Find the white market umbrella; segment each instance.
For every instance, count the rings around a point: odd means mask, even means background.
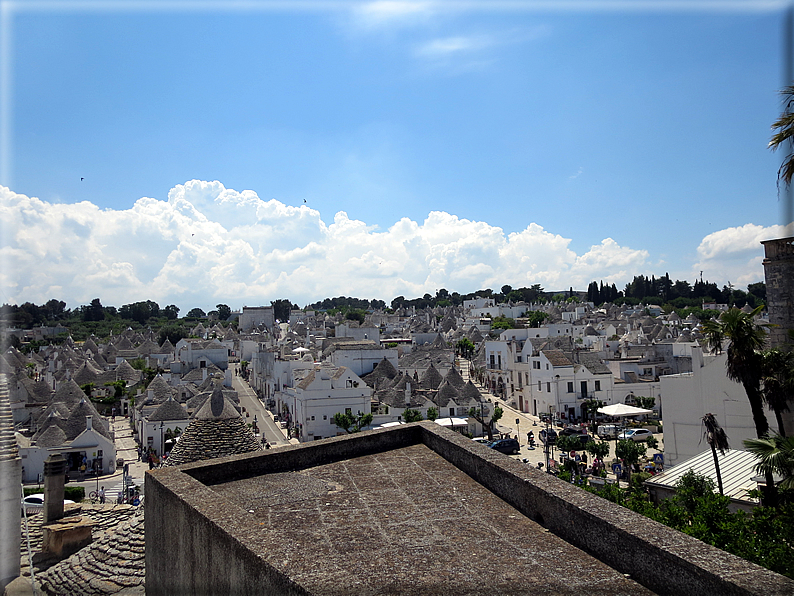
[[[632,406],[626,404],[618,403],[619,404],[614,404],[597,409],[597,412],[600,413],[611,416],[633,416],[653,413],[652,410],[645,409]]]
[[[309,352],[310,350],[306,348],[302,347],[300,347],[293,349],[292,352],[299,352],[297,353],[305,352]]]

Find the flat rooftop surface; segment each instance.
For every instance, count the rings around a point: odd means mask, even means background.
[[[311,593],[319,595],[360,594],[451,594],[459,595],[546,594],[653,594],[646,588],[551,533],[521,513],[427,447],[419,444],[292,472],[267,474],[208,487],[247,511],[251,518],[249,539],[260,545],[258,554]]]

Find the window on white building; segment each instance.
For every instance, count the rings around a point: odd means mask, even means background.
[[[547,392],[550,393],[551,393],[550,384],[550,382],[547,382]]]
[[[574,391],[574,383],[572,382],[568,382],[567,385],[567,392],[569,393],[573,393]]]
[[[594,380],[594,390],[596,391],[600,391],[601,389],[601,384],[600,380],[596,380],[595,382]]]

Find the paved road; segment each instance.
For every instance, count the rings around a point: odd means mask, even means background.
[[[238,393],[241,405],[246,408],[246,412],[250,415],[246,418],[246,422],[252,423],[255,415],[260,433],[257,437],[261,440],[261,433],[264,433],[266,439],[272,446],[285,445],[290,444],[283,432],[274,421],[272,415],[258,398],[255,391],[251,388],[247,381],[236,375],[233,375],[233,387]]]

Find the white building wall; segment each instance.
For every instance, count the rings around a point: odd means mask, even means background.
[[[396,349],[353,350],[347,349],[337,349],[330,355],[330,361],[336,366],[344,366],[348,368],[357,375],[361,376],[371,373],[373,369],[384,357],[397,369],[399,368],[398,359],[398,353]]]
[[[692,350],[694,372],[660,377],[661,399],[664,404],[664,416],[663,420],[665,455],[671,465],[699,454],[707,447],[702,438],[701,418],[707,413],[712,413],[726,432],[732,449],[744,450],[743,440],[757,437],[748,399],[741,384],[728,379],[726,372],[726,353],[715,356],[703,356],[699,347]]]

